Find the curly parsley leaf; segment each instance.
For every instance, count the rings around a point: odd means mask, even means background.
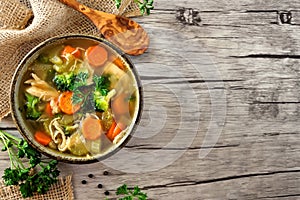
[[[117,195],[124,194],[128,194],[128,189],[126,184],[124,184],[118,188],[117,189],[116,193]]]
[[[115,4],[117,9],[119,9],[121,4],[121,0],[115,0]]]
[[[89,74],[84,72],[82,72],[78,73],[75,77],[75,78],[72,90],[75,90],[79,88],[79,87],[86,86],[87,84],[87,80],[89,76]]]
[[[153,3],[155,2],[152,0],[141,0],[143,1],[138,0],[134,0],[134,1],[138,6],[142,15],[146,14],[149,15],[150,15],[151,10],[155,9],[154,8]]]
[[[34,189],[31,184],[31,182],[27,181],[25,182],[20,184],[20,191],[22,195],[23,198],[25,198],[33,196],[33,193]]]
[[[87,84],[87,80],[89,75],[88,73],[80,72],[80,73],[76,75],[73,85],[71,89],[73,91],[72,102],[74,104],[83,104],[86,100],[88,96],[88,93],[85,93],[83,92],[81,87],[86,86]]]
[[[133,189],[129,189],[126,184],[123,184],[123,185],[117,188],[116,195],[122,195],[124,196],[118,199],[121,200],[147,200],[147,194],[142,192],[140,188],[137,186],[136,185]]]
[[[6,185],[19,185],[21,194],[24,198],[33,196],[33,193],[36,192],[43,194],[47,192],[52,184],[56,183],[60,172],[57,168],[58,161],[52,160],[49,162],[43,162],[41,158],[42,157],[41,153],[37,151],[32,147],[25,141],[21,139],[15,137],[6,132],[0,130],[0,142],[3,146],[2,149],[7,151],[10,159],[11,164],[10,168],[5,169],[2,177]],[[27,158],[25,163],[22,158]]]
[[[153,2],[153,0],[141,0],[143,1],[138,0],[134,0],[134,1],[138,6],[142,15],[146,14],[149,15],[151,11],[152,10],[154,9]],[[115,0],[115,4],[117,9],[119,9],[121,5],[122,0]]]

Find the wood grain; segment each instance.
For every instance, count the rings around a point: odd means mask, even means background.
[[[250,1],[242,0],[226,1],[222,0],[210,1],[199,0],[183,1],[172,1],[162,0],[156,3],[156,10],[149,16],[136,19],[148,31],[152,42],[148,50],[144,55],[132,58],[142,79],[145,99],[141,125],[125,148],[126,151],[139,155],[136,159],[142,167],[145,157],[157,151],[171,155],[175,152],[183,155],[169,165],[158,170],[141,173],[128,173],[108,167],[103,162],[86,165],[73,165],[61,163],[60,167],[64,174],[73,173],[76,199],[105,199],[104,190],[110,190],[109,198],[115,198],[113,194],[116,188],[124,183],[141,186],[151,199],[183,199],[187,200],[204,199],[290,199],[300,199],[300,193],[300,125],[299,121],[300,111],[299,63],[300,53],[300,23],[299,18],[300,2],[292,0],[283,2],[278,0],[264,1],[258,0]],[[219,122],[219,118],[212,118],[214,112],[223,113],[222,105],[226,107],[225,120],[220,125],[222,132],[214,146],[202,146],[212,121]],[[196,130],[196,134],[189,146],[183,138],[176,146],[165,148],[181,129],[180,124],[185,125],[182,136],[186,136]],[[17,134],[15,128],[9,117],[0,123],[1,128]],[[186,7],[188,13],[196,13],[194,24],[192,18],[187,21],[178,17]],[[291,12],[292,18],[289,23],[282,23],[279,14],[287,11]],[[225,102],[212,99],[214,93],[225,92]],[[8,166],[7,157],[1,152],[0,170]],[[204,149],[212,149],[205,158],[199,159],[199,152]],[[86,176],[92,172],[96,177],[91,179]],[[97,184],[102,182],[104,189],[98,189]],[[108,176],[103,175],[104,169],[110,172]],[[87,185],[80,184],[83,179],[88,181]],[[124,165],[134,161],[129,159]],[[162,164],[167,158],[159,160]],[[189,101],[198,103],[189,105]],[[220,75],[213,75],[216,70]]]

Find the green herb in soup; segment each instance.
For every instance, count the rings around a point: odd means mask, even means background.
[[[31,65],[26,76],[24,92],[24,116],[29,122],[35,131],[34,137],[37,142],[52,149],[77,156],[87,156],[105,153],[108,149],[117,144],[126,133],[131,123],[137,104],[137,91],[132,72],[128,65],[113,51],[108,47],[103,44],[97,44],[93,42],[81,44],[82,43],[70,41],[66,44],[54,46],[43,51]]]

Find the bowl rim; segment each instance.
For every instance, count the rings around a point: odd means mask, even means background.
[[[70,34],[66,35],[62,35],[49,38],[41,42],[30,50],[23,58],[19,63],[13,75],[12,81],[10,87],[10,105],[11,115],[15,125],[16,125],[17,129],[21,135],[31,146],[44,155],[53,159],[67,163],[82,164],[98,162],[107,158],[118,152],[119,150],[123,148],[132,137],[138,126],[140,121],[143,110],[143,88],[141,82],[140,77],[135,66],[130,58],[120,49],[102,37],[97,37],[92,35],[78,34]],[[69,40],[71,39],[84,39],[93,40],[98,42],[103,43],[111,48],[128,63],[129,66],[137,84],[137,86],[139,97],[138,107],[135,120],[131,122],[134,123],[130,131],[124,140],[114,148],[103,155],[87,157],[72,157],[56,155],[47,152],[42,149],[47,147],[35,145],[31,140],[24,129],[21,125],[19,120],[25,120],[17,116],[17,112],[20,112],[15,103],[16,101],[15,95],[16,96],[15,90],[16,83],[20,75],[22,69],[27,63],[35,55],[37,51],[46,47],[51,44],[61,40]]]

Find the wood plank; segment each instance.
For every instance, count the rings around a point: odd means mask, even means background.
[[[271,0],[267,2],[266,1],[258,0],[249,1],[245,0],[236,0],[228,2],[229,1],[223,0],[217,0],[212,2],[208,2],[204,0],[191,1],[183,0],[178,0],[175,2],[170,3],[168,0],[161,0],[157,2],[155,2],[156,9],[173,9],[177,7],[181,7],[196,8],[200,10],[209,11],[218,11],[239,10],[237,11],[246,10],[299,10],[300,5],[298,0],[289,0],[288,2],[282,3],[282,1],[278,0]]]
[[[73,173],[76,199],[101,199],[105,197],[104,191],[109,190],[112,194],[122,183],[141,186],[151,199],[300,199],[299,139],[300,135],[299,110],[300,95],[299,82],[299,24],[300,2],[293,0],[283,3],[277,0],[266,1],[256,0],[251,2],[244,0],[226,1],[222,0],[210,1],[180,1],[173,2],[162,0],[156,3],[156,9],[151,16],[136,19],[149,31],[152,43],[147,54],[132,58],[141,76],[144,89],[145,105],[140,127],[123,150],[136,154],[135,160],[120,163],[124,170],[128,170],[132,167],[139,169],[144,166],[147,173],[127,173],[112,167],[106,166],[104,162],[85,165],[59,164],[63,174]],[[213,111],[223,114],[223,105],[226,106],[226,119],[219,125],[222,131],[216,145],[202,147],[211,122],[219,123],[220,120],[212,118]],[[179,7],[198,9],[201,20],[198,26],[186,26],[176,19],[176,13]],[[278,24],[278,13],[282,11],[291,11],[293,18],[291,24]],[[0,123],[0,128],[18,134],[9,116]],[[169,155],[181,155],[169,165],[156,171],[150,170],[167,159]],[[179,128],[182,132],[179,142],[170,147],[164,148],[173,139]],[[6,168],[9,164],[6,154],[2,152],[0,156],[0,169]],[[217,94],[225,92],[225,101],[211,98],[213,92]],[[212,149],[204,159],[199,159],[199,151]],[[146,168],[145,162],[151,155],[156,162]],[[97,183],[103,183],[104,189],[97,189]],[[91,179],[86,176],[92,172],[96,177]],[[83,179],[88,181],[87,185],[80,184]],[[105,170],[111,173],[107,176],[102,175]],[[192,104],[187,106],[189,102],[196,103],[199,107]],[[158,155],[167,155],[164,160]],[[190,108],[181,112],[181,108]],[[185,139],[191,136],[191,142]],[[178,125],[184,124],[183,128]],[[186,59],[191,63],[187,64]]]
[[[165,40],[169,37],[169,42],[175,43],[175,41],[170,38],[186,37],[184,41],[197,43],[208,52],[213,54],[217,57],[232,56],[239,56],[263,54],[284,55],[288,54],[292,57],[294,55],[299,55],[299,40],[297,39],[299,36],[299,26],[295,25],[282,25],[276,24],[277,18],[276,12],[257,12],[259,13],[251,12],[207,13],[200,13],[202,21],[200,26],[185,26],[176,20],[174,11],[162,11],[149,16],[147,19],[151,23],[151,27],[146,24],[144,26],[148,28],[151,33],[155,34],[155,32],[160,31],[159,36],[161,40]],[[160,20],[155,15],[164,16],[165,22],[159,22]],[[158,24],[157,28],[152,25],[153,23]],[[161,26],[165,28],[161,30],[158,30]],[[154,48],[152,40],[152,48]]]

